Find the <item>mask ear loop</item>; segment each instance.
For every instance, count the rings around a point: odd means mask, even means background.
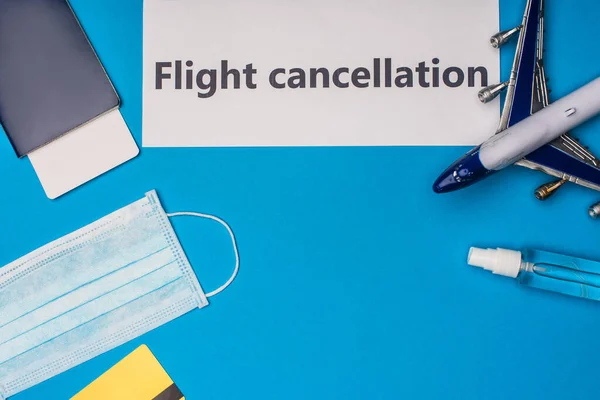
[[[220,293],[228,287],[235,279],[237,275],[239,270],[240,260],[238,248],[236,239],[232,229],[225,221],[218,217],[212,215],[193,212],[179,212],[166,215],[170,218],[181,216],[187,216],[198,217],[212,220],[219,223],[225,227],[230,235],[231,238],[235,256],[235,267],[233,273],[226,283],[217,289],[211,292],[206,294],[207,298],[214,296]]]

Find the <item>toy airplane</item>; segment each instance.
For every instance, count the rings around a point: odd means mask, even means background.
[[[510,79],[503,83],[487,87],[479,92],[479,99],[486,104],[507,88],[506,99],[497,133],[478,147],[474,148],[448,168],[434,183],[433,190],[437,193],[444,193],[470,186],[497,171],[514,164],[543,172],[559,179],[541,186],[534,193],[539,200],[545,200],[567,181],[600,191],[600,161],[567,132],[600,112],[600,77],[559,100],[549,105],[547,81],[543,63],[544,0],[528,0],[522,26],[496,34],[490,40],[493,47],[498,48],[519,33],[519,40]],[[589,214],[594,218],[600,216],[600,202],[590,207]]]

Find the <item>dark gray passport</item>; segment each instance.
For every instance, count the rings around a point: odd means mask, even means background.
[[[0,122],[18,156],[22,157],[97,117],[119,106],[119,98],[70,6],[66,0],[0,0]]]

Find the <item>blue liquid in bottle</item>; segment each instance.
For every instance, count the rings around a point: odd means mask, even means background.
[[[519,283],[531,287],[594,300],[600,300],[600,262],[592,261],[575,257],[536,250],[527,249],[522,252],[502,249],[482,249],[472,248],[469,254],[469,264],[489,270],[496,274],[516,278]]]

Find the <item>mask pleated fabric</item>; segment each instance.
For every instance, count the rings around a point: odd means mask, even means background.
[[[186,257],[155,191],[151,191],[142,199],[39,249],[0,269],[0,399],[5,399],[139,336],[194,309],[206,306],[208,301]]]

